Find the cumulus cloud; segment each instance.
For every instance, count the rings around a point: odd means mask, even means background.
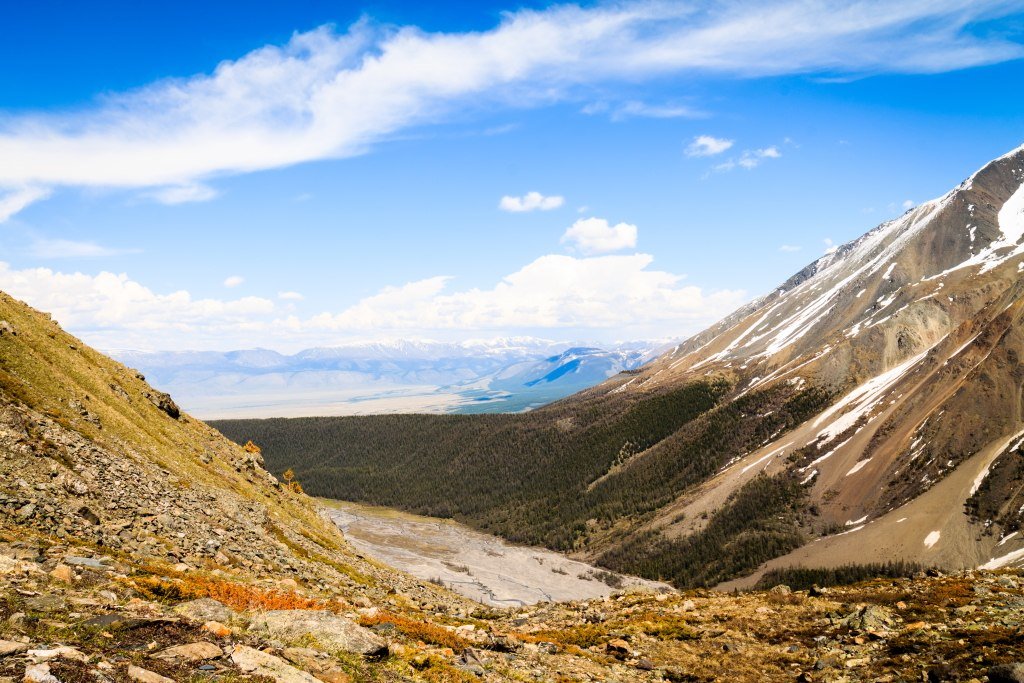
[[[91,343],[108,348],[242,348],[264,344],[271,333],[276,343],[299,348],[336,341],[341,337],[364,333],[415,336],[450,330],[463,335],[470,331],[509,333],[519,330],[564,329],[613,332],[616,338],[681,336],[699,331],[743,303],[745,292],[733,290],[707,292],[695,285],[684,285],[682,276],[652,268],[653,257],[644,253],[583,258],[564,255],[543,255],[490,287],[455,289],[449,276],[437,276],[383,289],[339,311],[303,317],[288,311],[292,306],[253,296],[234,299],[195,299],[185,290],[162,295],[120,273],[63,273],[43,268],[17,270],[0,261],[0,289],[50,313],[62,324]]]
[[[585,254],[594,254],[611,252],[635,247],[637,242],[637,227],[631,224],[621,223],[611,226],[607,220],[594,217],[577,220],[561,237],[561,242],[570,244]]]
[[[563,255],[545,255],[504,278],[492,288],[447,292],[451,278],[436,277],[388,288],[338,314],[318,316],[311,321],[312,325],[341,330],[359,329],[372,330],[434,329],[501,330],[521,328],[612,328],[619,329],[656,324],[679,330],[709,323],[726,314],[743,301],[745,293],[737,291],[706,293],[698,286],[681,286],[681,276],[650,269],[654,257],[646,254],[634,254],[579,258]]]
[[[233,275],[228,277],[224,280],[223,285],[228,288],[233,288],[239,286],[245,282],[244,277],[237,275]]]
[[[908,199],[903,201],[901,205],[904,210],[909,210],[913,208],[916,204],[913,200]]]
[[[696,137],[686,149],[687,156],[694,157],[702,157],[713,156],[724,152],[731,148],[734,144],[733,140],[718,138],[708,135],[701,135]]]
[[[479,32],[429,33],[414,27],[387,27],[363,19],[339,34],[328,26],[294,35],[287,44],[265,46],[233,61],[224,61],[210,74],[159,81],[134,91],[104,97],[92,106],[64,114],[9,114],[0,122],[0,191],[7,190],[0,218],[6,218],[57,186],[144,188],[169,201],[196,201],[211,196],[202,183],[214,177],[362,153],[373,143],[410,126],[439,122],[471,100],[475,106],[533,106],[575,94],[580,87],[618,79],[638,80],[677,74],[712,74],[743,77],[803,74],[856,76],[877,73],[932,73],[1016,59],[1024,55],[1024,47],[995,33],[972,31],[974,23],[1015,12],[1015,3],[977,0],[783,0],[768,4],[751,0],[726,3],[630,0],[595,6],[558,5],[542,10],[523,9],[505,14],[495,28]]]
[[[511,212],[528,212],[538,210],[544,211],[551,210],[561,207],[564,203],[564,198],[561,196],[545,196],[538,192],[532,191],[522,196],[503,196],[499,203],[499,208],[504,211]]]
[[[104,272],[94,275],[79,273],[64,273],[46,268],[15,269],[0,261],[0,289],[40,310],[50,312],[65,327],[86,337],[90,342],[112,348],[134,346],[138,348],[186,348],[200,338],[238,340],[238,334],[266,327],[259,322],[274,312],[274,302],[256,297],[247,297],[233,300],[195,299],[186,291],[158,294],[124,274]]]

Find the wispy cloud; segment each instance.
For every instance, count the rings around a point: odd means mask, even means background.
[[[0,197],[0,224],[5,222],[31,204],[49,196],[52,192],[48,188],[34,187],[29,186],[11,190]]]
[[[414,27],[383,27],[363,19],[341,34],[328,27],[297,34],[285,45],[262,47],[234,61],[224,61],[211,74],[160,81],[135,91],[103,98],[92,107],[66,114],[9,114],[0,123],[0,189],[10,192],[0,203],[2,220],[59,186],[145,188],[161,201],[196,201],[210,197],[211,189],[201,189],[212,177],[358,154],[386,136],[415,125],[443,121],[468,100],[490,106],[535,106],[577,93],[580,87],[624,78],[633,81],[676,74],[712,74],[743,77],[806,74],[828,77],[890,73],[931,73],[999,62],[1024,56],[1023,47],[994,33],[973,32],[972,24],[1019,10],[1019,3],[994,0],[801,0],[676,3],[656,0],[628,1],[591,7],[569,5],[507,13],[495,29],[480,32],[428,33]]]
[[[532,191],[522,196],[503,196],[499,202],[499,209],[504,211],[517,213],[522,212],[528,212],[537,210],[546,211],[556,209],[560,207],[564,204],[564,198],[561,196],[546,196],[536,191]]]
[[[708,135],[700,135],[695,137],[685,150],[686,155],[692,157],[705,157],[712,156],[723,153],[729,149],[734,145],[734,141],[729,139],[719,138]]]
[[[779,251],[786,253],[794,253],[800,251],[801,247],[796,245],[792,245],[784,244],[779,247]]]
[[[105,257],[139,252],[138,249],[113,248],[102,246],[90,241],[78,241],[63,239],[53,239],[41,238],[33,241],[28,250],[30,255],[36,258],[43,259],[88,258]]]
[[[667,103],[656,104],[637,100],[630,100],[625,102],[614,104],[604,101],[598,101],[587,104],[580,111],[586,115],[608,114],[611,121],[622,121],[632,118],[647,118],[662,119],[685,118],[702,118],[708,116],[705,112],[687,105]]]
[[[595,254],[612,252],[627,248],[635,248],[637,241],[637,227],[631,224],[619,223],[613,226],[605,219],[593,217],[578,220],[565,232],[561,239],[562,243],[569,243],[584,254]]]
[[[228,288],[234,288],[239,286],[245,282],[244,277],[237,275],[233,275],[228,277],[224,280],[223,285]]]
[[[765,160],[781,158],[782,154],[777,147],[773,146],[764,148],[744,150],[741,155],[737,158],[730,159],[715,166],[714,170],[720,172],[725,172],[730,171],[738,167],[748,170],[752,170],[762,164]]]
[[[147,194],[160,203],[170,205],[208,201],[217,197],[219,193],[211,187],[198,183],[189,183],[184,185],[161,188]]]
[[[294,291],[282,291],[277,294],[279,299],[289,301],[300,301],[304,299],[304,297],[301,293]]]

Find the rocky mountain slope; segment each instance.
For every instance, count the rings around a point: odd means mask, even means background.
[[[688,585],[709,585],[746,576],[746,586],[768,569],[793,565],[816,566],[901,559],[951,569],[1024,563],[1024,450],[1024,370],[1020,364],[1024,348],[1024,152],[1023,147],[992,162],[943,197],[926,203],[818,259],[772,292],[646,365],[526,416],[465,420],[407,417],[220,423],[230,437],[265,442],[272,469],[293,466],[323,495],[401,507],[424,514],[449,515],[510,539],[571,551],[619,570]]]

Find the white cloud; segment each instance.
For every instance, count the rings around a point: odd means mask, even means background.
[[[914,201],[907,199],[909,200],[905,200],[902,204],[902,208],[905,210],[909,210],[913,208],[916,204]]]
[[[546,211],[555,209],[561,207],[564,203],[564,198],[561,196],[545,196],[538,192],[532,191],[523,196],[503,196],[499,203],[499,208],[504,211],[511,212],[528,212],[536,210]]]
[[[301,293],[293,291],[282,291],[277,294],[278,298],[282,300],[293,301],[300,301],[304,299],[304,297]]]
[[[743,151],[739,158],[730,159],[715,166],[713,170],[721,172],[730,171],[738,167],[748,170],[751,170],[757,167],[766,159],[776,159],[781,158],[782,154],[776,146],[769,146],[771,147]]]
[[[675,104],[653,104],[634,100],[625,102],[614,109],[611,115],[612,121],[621,121],[631,118],[650,118],[661,119],[684,118],[699,118],[707,115],[705,113],[685,105]],[[585,107],[583,113],[598,113],[595,111],[588,111]]]
[[[585,254],[594,254],[611,252],[627,248],[635,248],[637,241],[637,227],[631,224],[621,223],[611,226],[607,220],[594,217],[577,220],[564,234],[561,239],[562,243],[569,243]]]
[[[839,249],[838,245],[835,245],[831,238],[824,238],[823,242],[826,248],[824,252],[826,255],[834,253]]]
[[[784,244],[779,247],[779,251],[787,253],[792,253],[800,251],[801,247],[796,245],[792,245]]]
[[[183,185],[162,188],[147,194],[159,202],[168,205],[208,201],[218,196],[218,192],[214,189],[200,183],[192,183]]]
[[[686,149],[686,155],[692,157],[702,157],[713,156],[722,153],[731,148],[734,144],[733,140],[718,138],[708,135],[701,135],[696,137]]]
[[[492,288],[446,292],[450,277],[435,277],[383,290],[336,315],[325,314],[312,319],[311,324],[337,330],[433,330],[451,328],[470,330],[502,330],[522,328],[612,328],[620,330],[655,325],[674,334],[713,322],[743,302],[744,294],[738,291],[724,291],[706,294],[698,286],[680,286],[681,276],[649,269],[654,257],[644,254],[578,258],[562,255],[544,255],[501,281]]]
[[[50,189],[30,186],[12,190],[0,197],[0,224],[5,222],[34,202],[47,198],[51,193]]]
[[[62,239],[43,239],[35,239],[29,249],[29,253],[34,257],[42,259],[83,258],[104,257],[139,252],[135,249],[123,249],[106,247],[87,241],[78,241]]]
[[[111,348],[188,348],[190,344],[201,345],[200,338],[239,340],[237,335],[266,327],[258,322],[275,312],[273,302],[253,296],[227,301],[212,299],[193,299],[187,291],[158,294],[123,274],[104,272],[94,275],[58,272],[45,268],[14,270],[6,263],[0,261],[0,289],[40,310],[50,312],[62,325],[85,336],[92,343]]]
[[[144,188],[172,201],[194,201],[211,196],[201,183],[219,175],[250,172],[320,159],[353,156],[384,137],[411,126],[443,121],[470,101],[475,106],[535,106],[577,93],[580,87],[613,80],[706,74],[746,77],[800,74],[852,76],[877,73],[933,73],[1010,60],[1024,56],[1024,47],[992,32],[974,32],[972,24],[1017,11],[1014,2],[967,0],[800,0],[681,3],[629,0],[591,7],[567,5],[505,13],[496,28],[482,32],[428,33],[414,27],[382,27],[363,19],[341,34],[328,27],[294,35],[286,45],[262,47],[236,60],[221,62],[211,74],[159,81],[137,90],[100,98],[95,105],[66,114],[9,114],[0,123],[0,187],[8,189],[0,216],[8,217],[47,190],[33,189],[63,186]]]
[[[96,275],[63,273],[43,268],[16,270],[0,261],[0,289],[52,314],[63,325],[93,344],[106,348],[246,348],[265,344],[269,333],[276,344],[298,349],[338,341],[341,337],[367,333],[409,337],[451,330],[463,337],[468,331],[573,330],[636,338],[675,337],[697,332],[742,304],[746,297],[742,291],[726,290],[709,293],[694,285],[682,285],[683,276],[650,268],[654,258],[646,253],[581,258],[564,255],[544,255],[488,288],[451,289],[452,277],[439,276],[386,288],[338,312],[300,317],[264,298],[246,297],[232,300],[194,299],[186,290],[161,295],[122,274],[103,272]]]
[[[224,280],[223,285],[228,288],[233,288],[239,286],[244,283],[245,279],[241,276],[233,275],[228,277]]]

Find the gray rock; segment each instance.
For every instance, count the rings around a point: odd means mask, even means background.
[[[17,334],[14,328],[8,321],[4,320],[0,320],[0,337],[7,336],[16,336]]]
[[[274,638],[286,641],[296,641],[311,637],[322,647],[329,650],[373,656],[386,652],[386,643],[380,636],[348,619],[325,611],[301,610],[279,610],[267,612],[253,619],[250,625],[252,629],[265,632]]]
[[[987,672],[989,683],[1024,683],[1024,662],[1013,663],[998,665],[990,668]]]
[[[897,623],[897,619],[891,610],[877,605],[868,605],[853,612],[840,620],[840,625],[844,625],[855,631],[886,631],[890,629]]]
[[[187,619],[200,624],[212,621],[223,623],[230,622],[235,613],[223,603],[209,598],[202,598],[180,604],[172,608],[174,612]]]
[[[279,683],[319,683],[318,679],[277,657],[243,645],[237,645],[231,651],[231,661],[244,673],[268,677]]]
[[[99,559],[73,556],[68,556],[64,558],[64,563],[71,566],[78,566],[102,570],[110,571],[112,568],[105,564],[103,560]]]

